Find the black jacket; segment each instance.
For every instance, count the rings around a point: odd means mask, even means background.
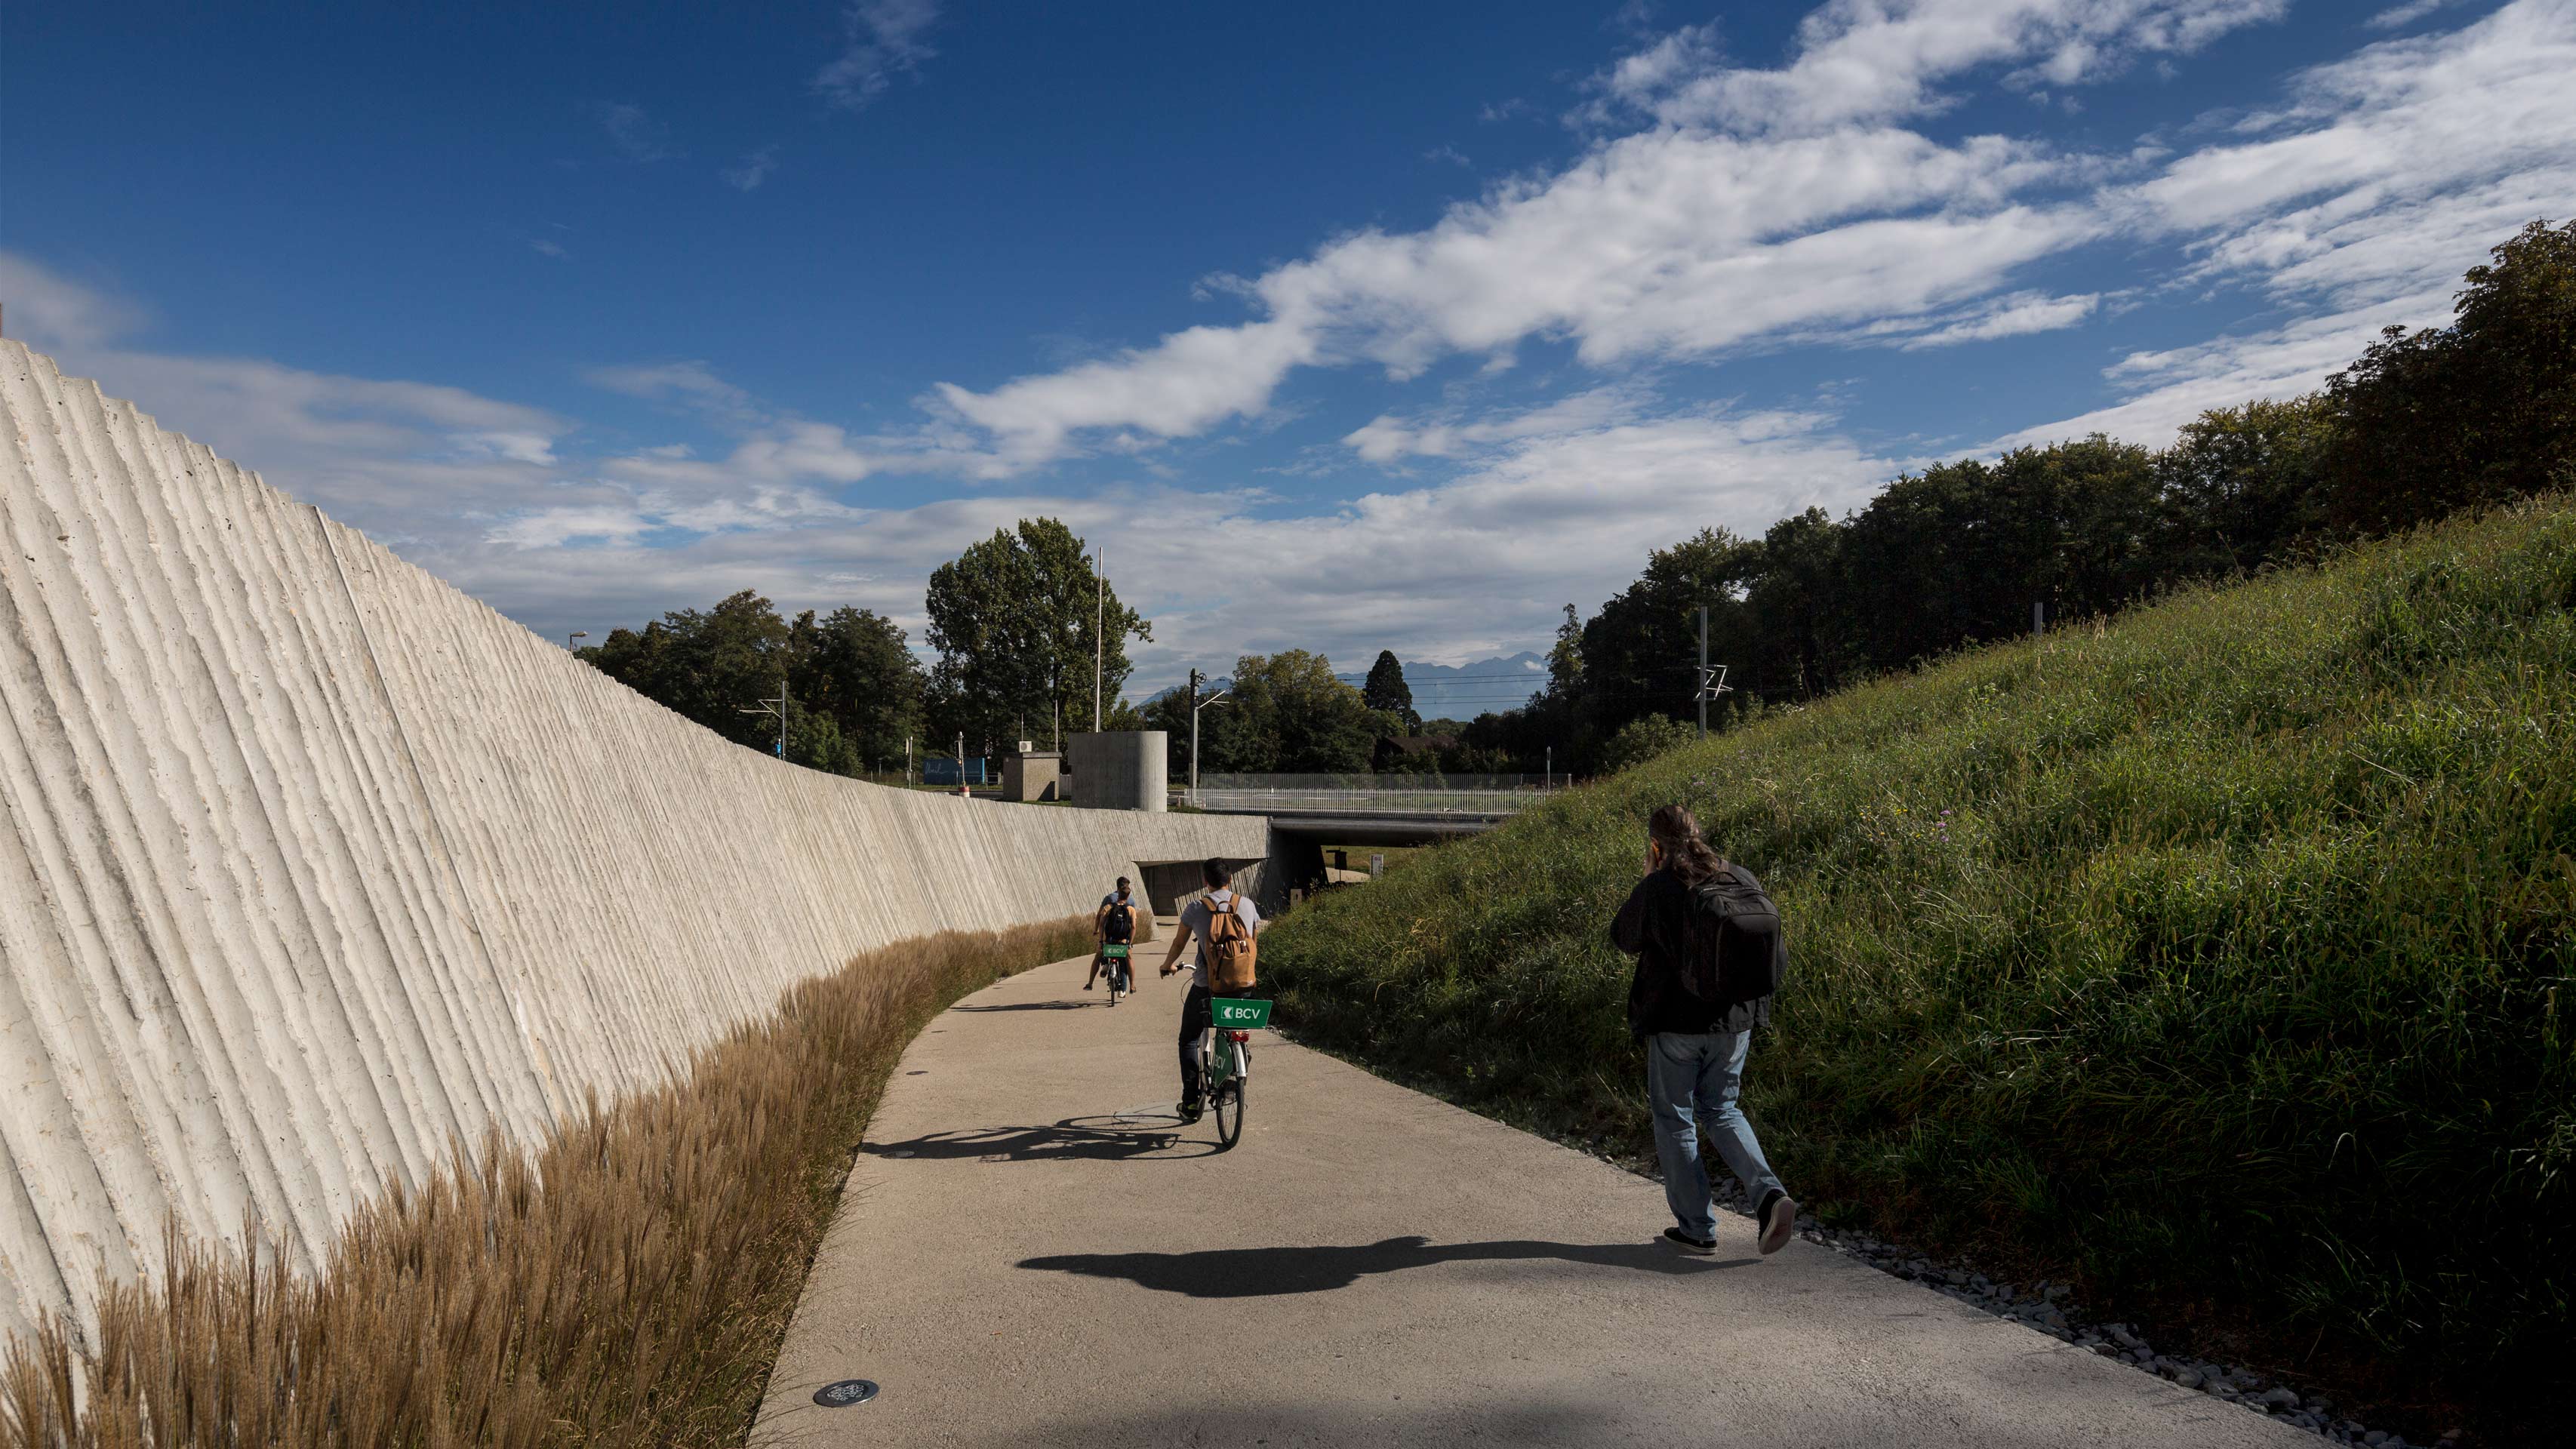
[[[1621,951],[1636,958],[1627,1011],[1629,1030],[1638,1038],[1661,1032],[1699,1034],[1717,1031],[1744,1031],[1769,1021],[1771,997],[1768,993],[1703,1000],[1684,991],[1674,974],[1683,957],[1685,915],[1691,908],[1690,891],[1668,866],[1643,877],[1616,915],[1610,929],[1611,942]],[[1788,962],[1784,930],[1777,973],[1784,980]],[[1755,881],[1748,869],[1729,863],[1747,881]]]

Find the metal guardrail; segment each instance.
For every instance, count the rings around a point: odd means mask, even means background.
[[[1362,773],[1340,774],[1221,774],[1203,771],[1198,780],[1202,793],[1221,790],[1366,792],[1497,793],[1566,787],[1566,778],[1525,775],[1422,774],[1414,775]]]
[[[1546,798],[1541,790],[1368,790],[1211,788],[1203,785],[1194,802],[1200,809],[1223,812],[1293,815],[1338,814],[1361,815],[1405,815],[1454,814],[1464,816],[1489,816],[1513,813]],[[1183,786],[1174,792],[1175,800],[1190,802],[1190,792]]]

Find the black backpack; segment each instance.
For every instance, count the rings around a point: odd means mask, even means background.
[[[1675,975],[1686,995],[1708,1002],[1745,1001],[1773,994],[1781,986],[1782,926],[1777,906],[1748,873],[1731,864],[1690,889],[1689,908],[1685,916],[1685,958]]]
[[[1124,900],[1113,900],[1105,920],[1104,935],[1106,940],[1123,943],[1131,939],[1133,931],[1133,915],[1129,903]]]

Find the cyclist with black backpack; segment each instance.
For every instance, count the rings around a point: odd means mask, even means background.
[[[1789,959],[1777,909],[1750,872],[1721,858],[1703,839],[1693,815],[1680,805],[1665,805],[1650,817],[1646,872],[1611,924],[1612,942],[1637,960],[1628,1005],[1629,1027],[1647,1053],[1647,1085],[1669,1206],[1677,1222],[1663,1236],[1686,1254],[1709,1255],[1716,1249],[1713,1203],[1698,1141],[1701,1127],[1756,1206],[1759,1251],[1766,1256],[1786,1245],[1798,1209],[1775,1175],[1737,1100],[1753,1027],[1769,1022],[1771,998],[1784,979]]]
[[[1106,946],[1113,943],[1131,944],[1134,939],[1137,917],[1146,908],[1143,899],[1131,892],[1129,878],[1118,877],[1114,891],[1103,899],[1095,913],[1094,927],[1096,946],[1090,974],[1083,989],[1092,990],[1107,963]],[[1123,960],[1117,968],[1123,971],[1128,967]]]

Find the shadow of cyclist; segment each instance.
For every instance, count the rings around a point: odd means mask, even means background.
[[[1072,1254],[1022,1260],[1017,1267],[1127,1280],[1149,1289],[1201,1298],[1239,1298],[1329,1291],[1349,1286],[1364,1276],[1454,1262],[1551,1260],[1672,1275],[1694,1275],[1758,1263],[1755,1256],[1722,1260],[1682,1257],[1657,1242],[1578,1245],[1529,1240],[1511,1240],[1435,1246],[1422,1236],[1403,1236],[1365,1245],[1239,1248],[1177,1253]]]
[[[935,1133],[900,1142],[863,1144],[865,1154],[895,1159],[1029,1162],[1076,1160],[1177,1160],[1214,1153],[1215,1142],[1182,1138],[1168,1112],[1149,1115],[1071,1118],[1046,1127],[1007,1126]]]

